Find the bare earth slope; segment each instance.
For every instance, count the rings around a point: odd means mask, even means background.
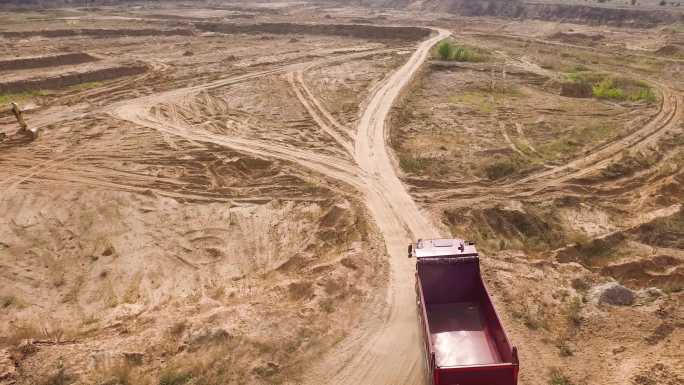
[[[130,8],[68,9],[0,13],[3,75],[22,86],[0,94],[1,102],[19,101],[32,132],[20,132],[9,109],[0,110],[0,384],[96,384],[423,384],[424,372],[414,293],[413,262],[405,258],[406,243],[419,238],[455,235],[478,241],[484,273],[505,326],[521,353],[521,384],[679,384],[682,380],[682,320],[683,215],[681,59],[672,48],[684,41],[680,26],[646,30],[479,18],[456,18],[422,12],[335,7],[297,3],[257,3],[246,6],[225,3],[210,7],[163,5]],[[53,83],[40,81],[129,62],[139,63],[141,72]],[[447,38],[484,58],[470,62],[436,60],[435,43]],[[637,90],[631,100],[595,96],[599,85],[617,96]],[[34,63],[23,70],[10,63]]]

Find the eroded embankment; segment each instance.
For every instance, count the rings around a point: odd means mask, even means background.
[[[80,72],[74,72],[63,74],[56,76],[34,79],[24,79],[6,82],[0,82],[0,93],[13,93],[45,89],[54,89],[83,83],[108,80],[114,79],[127,76],[142,74],[148,69],[144,64],[131,64]]]
[[[448,0],[429,0],[424,3],[422,7],[427,10],[448,12],[468,16],[492,16],[518,18],[525,18],[586,24],[622,26],[647,27],[684,21],[684,13],[669,10],[614,8],[575,4],[543,4],[525,3],[517,0],[505,1]]]
[[[237,24],[219,23],[202,23],[195,25],[197,29],[202,31],[232,34],[246,33],[249,34],[261,33],[280,34],[299,34],[345,36],[357,38],[376,39],[389,39],[418,40],[423,39],[430,35],[432,31],[426,28],[401,26],[380,26],[353,24],[312,24],[278,23]]]
[[[186,29],[171,29],[167,30],[157,29],[56,29],[54,30],[20,31],[0,32],[0,37],[5,38],[28,38],[37,36],[51,38],[85,36],[99,38],[136,37],[143,36],[189,36],[193,34],[193,31]]]
[[[68,54],[63,54],[47,56],[19,58],[0,61],[0,71],[16,70],[49,67],[66,65],[81,64],[98,60],[98,59],[86,53],[66,53]]]

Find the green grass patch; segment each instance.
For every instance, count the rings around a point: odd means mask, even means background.
[[[92,89],[97,88],[103,85],[103,83],[98,81],[94,81],[92,82],[87,82],[78,84],[68,87],[69,92],[70,91],[80,91]]]
[[[566,75],[567,81],[562,84],[562,93],[564,96],[585,97],[592,96],[596,98],[606,100],[640,102],[653,103],[657,101],[657,98],[651,87],[645,82],[624,77],[618,77],[603,73],[587,71],[573,71]]]
[[[464,104],[469,106],[473,108],[482,113],[488,114],[494,112],[495,106],[495,99],[489,95],[485,93],[477,91],[467,91],[457,95],[450,96],[448,99],[449,102],[453,104]]]
[[[558,134],[555,139],[550,142],[535,146],[538,152],[544,160],[552,160],[565,159],[571,157],[579,151],[588,146],[607,140],[615,134],[617,128],[604,124],[594,124]]]
[[[552,369],[549,375],[549,385],[573,385],[572,381],[558,368],[553,368],[555,369]]]
[[[20,102],[25,101],[31,99],[35,97],[44,96],[48,95],[47,91],[41,90],[36,90],[34,91],[28,91],[16,93],[10,93],[0,94],[0,105],[4,105],[8,104],[12,102]]]
[[[489,58],[485,51],[475,48],[467,47],[463,45],[459,45],[448,39],[445,39],[438,44],[436,48],[436,54],[435,56],[442,60],[464,62],[486,62]]]
[[[452,95],[447,98],[448,102],[454,104],[466,105],[484,114],[490,114],[494,112],[497,106],[505,100],[509,100],[512,98],[525,98],[527,95],[519,86],[508,84],[496,84],[493,89],[473,89],[464,91],[458,94]]]
[[[423,171],[427,168],[428,164],[428,160],[424,158],[419,157],[405,156],[400,156],[400,166],[402,170],[408,173],[419,173]]]
[[[21,92],[0,94],[0,107],[4,105],[8,105],[12,102],[24,102],[33,98],[49,96],[51,94],[50,90],[32,90],[30,91],[25,91]],[[95,81],[93,82],[87,82],[74,85],[63,88],[64,91],[82,91],[97,88],[104,84],[101,82]]]
[[[411,156],[413,155],[399,154],[399,160],[400,166],[403,171],[409,174],[424,175],[434,177],[447,177],[452,171],[444,160],[435,158],[419,157]]]

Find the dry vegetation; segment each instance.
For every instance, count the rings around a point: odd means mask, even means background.
[[[684,174],[681,79],[672,80],[670,65],[655,56],[611,48],[635,39],[634,31],[595,38],[590,28],[581,26],[584,38],[552,33],[550,42],[534,30],[534,23],[508,26],[504,37],[472,24],[472,32],[460,25],[455,39],[483,52],[495,52],[487,63],[446,63],[440,59],[427,65],[392,115],[392,145],[414,197],[446,225],[452,233],[474,240],[485,253],[484,270],[495,295],[506,311],[506,323],[522,347],[522,362],[542,362],[537,373],[521,371],[522,382],[561,385],[575,384],[674,383],[681,380],[681,356],[676,345],[684,330],[680,322],[684,265],[684,245],[680,243]]]
[[[370,26],[436,24],[455,33],[436,48],[390,116],[390,141],[405,183],[420,206],[449,234],[475,240],[483,254],[483,273],[511,338],[521,349],[521,384],[673,385],[682,383],[684,267],[684,148],[682,61],[684,30],[679,25],[643,30],[482,18],[436,18],[431,14],[289,4],[260,6],[114,8],[7,11],[0,12],[0,63],[29,57],[38,67],[0,71],[0,201],[0,385],[190,385],[310,383],[309,370],[354,333],[365,338],[388,320],[388,285],[404,284],[390,275],[384,242],[356,188],[311,170],[322,163],[353,169],[355,130],[369,97],[413,52],[416,42]],[[235,28],[234,19],[262,22],[319,21],[324,27],[278,24],[223,35],[221,29]],[[38,137],[19,132],[7,102],[20,102],[31,128],[40,128]],[[54,54],[90,54],[95,60],[55,63]],[[352,34],[335,32],[333,23],[365,23]],[[391,351],[379,353],[385,361],[405,359]],[[420,364],[401,362],[408,375]]]
[[[84,80],[72,85],[2,94],[0,102],[15,101],[28,108],[26,116],[30,128],[42,129],[38,140],[16,132],[16,122],[4,105],[0,112],[0,157],[3,164],[0,232],[0,383],[51,385],[82,384],[111,385],[216,385],[228,383],[272,384],[301,381],[305,366],[344,339],[359,323],[367,310],[381,306],[388,273],[384,246],[356,190],[289,162],[227,149],[217,138],[224,137],[308,150],[324,155],[345,157],[297,99],[297,92],[287,74],[305,68],[309,87],[324,95],[325,105],[347,104],[348,111],[330,109],[343,124],[353,124],[358,107],[370,88],[407,57],[395,51],[410,48],[411,41],[312,35],[295,39],[287,35],[270,34],[189,36],[142,31],[124,37],[126,28],[139,31],[139,23],[74,19],[73,24],[47,18],[36,21],[30,31],[94,27],[115,31],[100,37],[50,35],[29,39],[0,38],[0,45],[9,51],[34,56],[70,51],[92,53],[100,64],[132,59],[146,63],[145,73],[109,79]],[[115,103],[159,92],[210,83],[202,92],[188,92],[179,103],[158,102],[148,108],[157,120],[172,127],[185,124],[196,136],[186,137],[125,120],[116,114]],[[93,63],[52,63],[29,69],[2,72],[26,83],[73,71],[88,71]],[[143,27],[169,31],[175,24],[157,21]],[[20,23],[7,23],[5,31],[24,31]],[[246,81],[229,79],[253,73],[260,75]],[[339,60],[323,67],[318,60]],[[39,16],[28,12],[19,17],[29,19]]]

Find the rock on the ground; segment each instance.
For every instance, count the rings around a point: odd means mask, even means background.
[[[593,287],[592,291],[598,300],[598,303],[605,303],[613,305],[625,306],[632,305],[635,300],[635,293],[631,290],[615,282],[605,284]]]

